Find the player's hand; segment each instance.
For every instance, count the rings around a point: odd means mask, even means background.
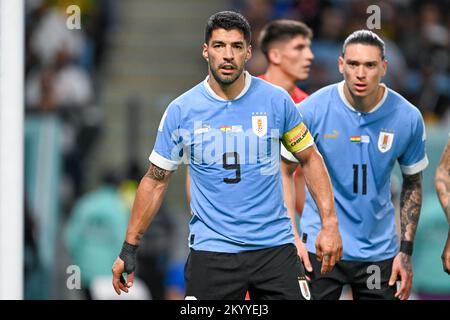
[[[450,229],[449,232],[447,240],[441,257],[442,259],[443,267],[444,271],[450,275]]]
[[[297,253],[301,260],[305,268],[308,272],[312,272],[313,270],[312,265],[309,258],[308,252],[304,244],[300,239],[301,238],[297,237],[296,236],[295,243],[297,249]],[[310,280],[308,276],[306,276],[307,280]]]
[[[315,242],[317,260],[322,262],[321,273],[323,274],[331,271],[336,263],[342,258],[343,253],[342,240],[339,231],[337,223],[331,226],[323,227],[320,231],[316,239],[316,244]]]
[[[120,295],[122,290],[123,291],[127,293],[128,293],[128,289],[132,287],[134,280],[134,272],[127,274],[127,278],[126,282],[122,274],[123,272],[124,274],[125,266],[124,261],[119,257],[118,256],[112,267],[112,271],[113,275],[112,282],[114,288],[117,294]]]
[[[393,263],[392,270],[389,282],[389,286],[395,285],[398,277],[400,277],[400,282],[401,284],[399,289],[395,292],[395,297],[401,300],[407,300],[410,296],[412,285],[412,279],[413,275],[411,261],[411,256],[407,255],[401,251],[394,259]]]

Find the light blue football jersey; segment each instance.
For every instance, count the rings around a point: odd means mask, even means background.
[[[322,88],[298,105],[306,125],[315,139],[316,144],[324,159],[332,181],[339,226],[343,241],[344,260],[363,261],[379,261],[391,258],[398,253],[398,241],[396,233],[394,208],[391,199],[390,178],[395,162],[399,162],[402,172],[409,175],[418,173],[426,168],[428,161],[425,151],[425,130],[423,120],[419,110],[396,92],[385,87],[385,93],[381,101],[371,112],[363,113],[356,111],[345,98],[343,90],[344,80],[342,82]],[[307,249],[315,253],[315,239],[321,227],[320,218],[314,201],[308,191],[301,221],[301,230],[307,237]]]
[[[154,148],[149,158],[152,163],[166,170],[175,170],[182,161],[189,162],[191,181],[191,211],[193,215],[190,223],[189,246],[196,250],[233,253],[249,250],[255,250],[294,242],[292,227],[284,204],[279,163],[280,159],[280,141],[284,134],[303,125],[302,118],[287,92],[245,72],[245,87],[241,94],[233,100],[225,100],[216,95],[209,85],[207,79],[176,99],[168,106],[160,124]],[[311,141],[305,144],[304,149],[314,143],[308,132]]]

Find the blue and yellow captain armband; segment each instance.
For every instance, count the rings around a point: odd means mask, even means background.
[[[302,122],[292,129],[285,133],[282,137],[282,141],[285,147],[288,151],[292,153],[296,153],[304,149],[312,143],[313,139],[308,129],[305,124]]]

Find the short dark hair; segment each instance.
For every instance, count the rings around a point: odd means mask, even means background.
[[[223,11],[214,14],[208,19],[205,30],[205,43],[208,43],[211,37],[213,31],[221,28],[227,30],[237,29],[243,32],[245,40],[247,44],[251,44],[251,30],[250,25],[246,18],[241,14],[236,12],[230,11]]]
[[[299,21],[284,19],[278,19],[280,20],[275,20],[265,25],[261,31],[259,38],[259,45],[266,58],[268,58],[268,52],[272,43],[280,41],[284,41],[289,40],[299,35],[304,37],[308,39],[312,39],[313,33],[311,29],[305,24]]]
[[[353,44],[361,44],[377,46],[380,50],[381,56],[383,61],[385,58],[385,44],[383,40],[375,33],[369,30],[358,30],[349,35],[344,42],[342,50],[342,56],[344,56],[345,51],[348,45]]]

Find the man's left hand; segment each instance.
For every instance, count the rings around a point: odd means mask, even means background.
[[[413,275],[411,261],[411,256],[408,255],[400,251],[394,259],[393,263],[392,270],[389,282],[389,286],[395,285],[398,277],[400,277],[401,284],[400,289],[395,292],[395,297],[401,300],[407,300],[410,295],[412,287],[412,281]]]

